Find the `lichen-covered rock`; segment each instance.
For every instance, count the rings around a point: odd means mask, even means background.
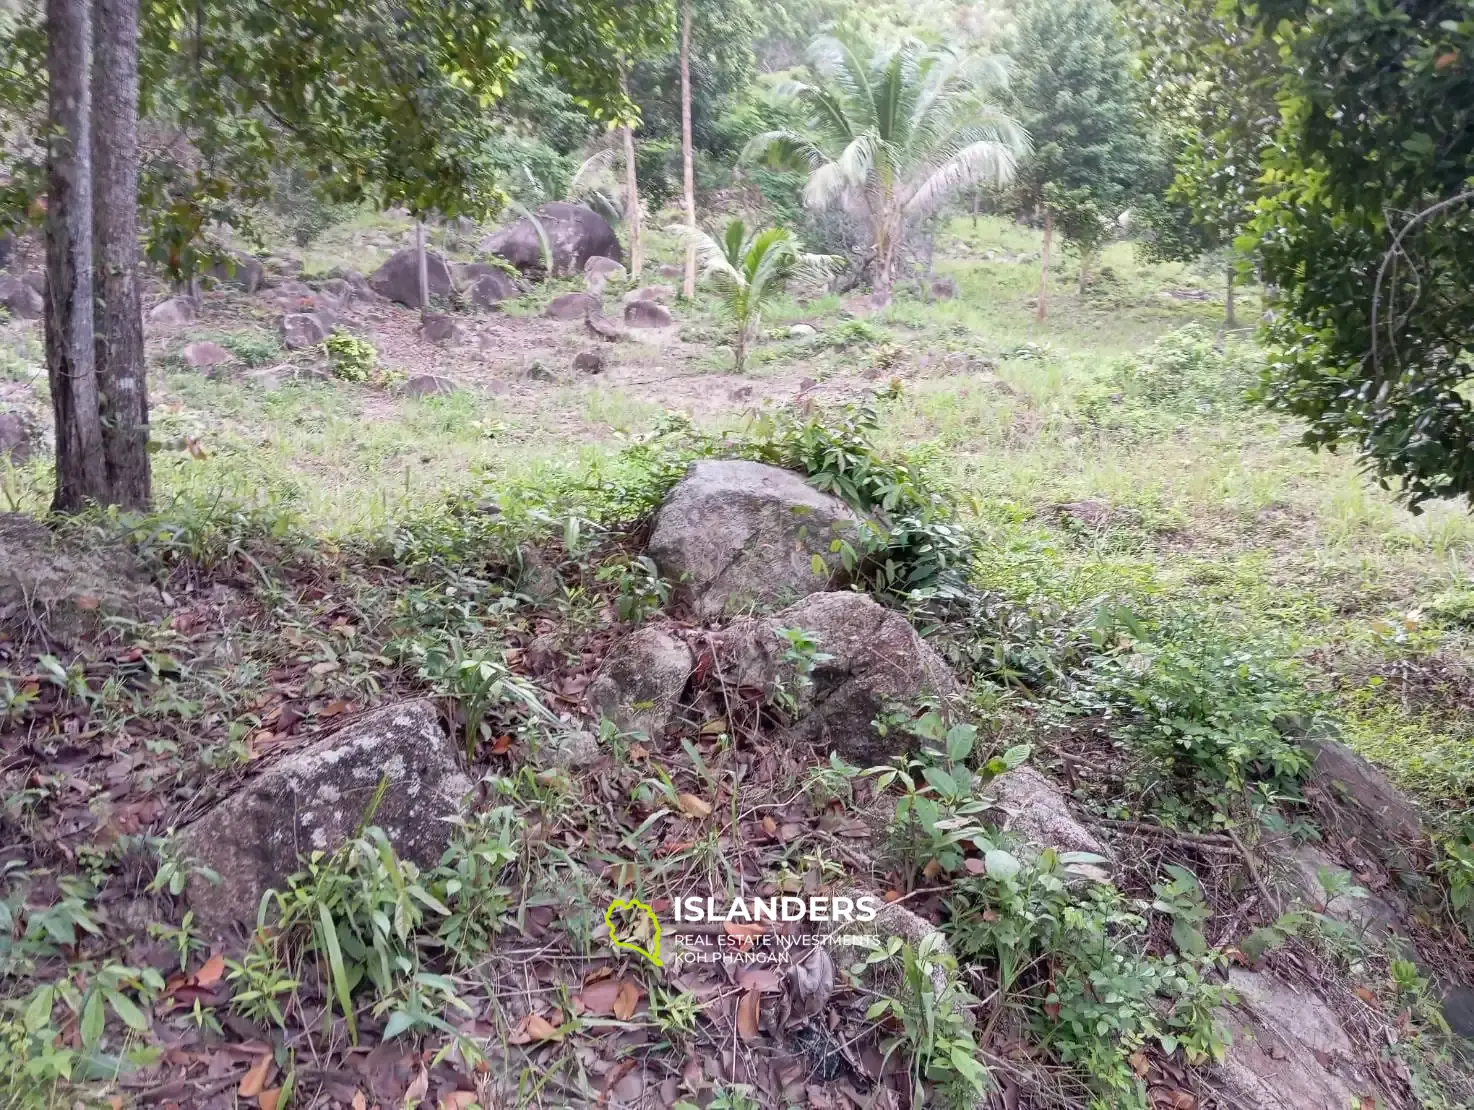
[[[543,315],[548,318],[560,320],[573,320],[582,318],[591,313],[599,313],[601,306],[598,298],[584,292],[570,292],[558,296],[552,299],[545,308]]]
[[[859,547],[860,518],[840,500],[815,489],[793,472],[748,461],[708,461],[697,463],[668,496],[658,514],[647,550],[665,576],[675,584],[678,597],[708,619],[761,606],[781,605],[837,585],[843,576],[840,556],[831,549],[837,539]]]
[[[1013,832],[1038,849],[1050,848],[1062,852],[1087,852],[1111,859],[1110,849],[1075,818],[1064,795],[1033,767],[1020,766],[997,777],[988,785],[988,793],[1002,819],[1001,824],[1005,831]]]
[[[428,307],[421,304],[417,252],[411,248],[396,252],[368,278],[369,287],[377,294],[407,307],[416,308]],[[450,271],[444,258],[435,252],[426,251],[426,266],[428,291],[431,297],[448,295],[454,290]]]
[[[692,652],[685,642],[664,629],[646,625],[616,642],[610,649],[597,676],[587,689],[587,701],[595,715],[613,721],[622,731],[637,732],[653,737],[662,733],[678,707],[694,664]]]
[[[283,317],[280,324],[284,345],[289,349],[301,349],[313,346],[324,341],[329,333],[328,325],[318,313],[312,312],[289,313]]]
[[[1359,1056],[1334,1012],[1312,991],[1280,982],[1270,974],[1231,967],[1228,982],[1241,1001],[1220,1014],[1220,1024],[1232,1039],[1224,1063],[1209,1076],[1210,1083],[1222,1093],[1228,1106],[1272,1110],[1339,1110],[1362,1105],[1361,1096],[1375,1097],[1376,1089],[1357,1064]]]
[[[944,661],[918,635],[903,614],[882,607],[867,595],[853,592],[829,592],[814,595],[770,617],[738,620],[710,638],[724,686],[771,693],[780,686],[791,695],[790,715],[794,723],[784,733],[788,740],[816,745],[862,767],[880,764],[910,751],[914,742],[904,730],[890,729],[883,735],[871,723],[892,705],[933,701],[945,712],[962,690]],[[783,658],[788,647],[782,630],[800,628],[818,644],[805,684],[794,665]]]
[[[552,201],[539,207],[535,214],[551,253],[554,274],[580,273],[591,256],[602,256],[617,261],[622,261],[622,250],[614,230],[604,218],[587,206]],[[483,251],[504,258],[523,273],[543,271],[546,267],[543,239],[532,220],[524,217],[484,239],[480,246]]]
[[[1374,936],[1408,932],[1401,910],[1389,900],[1362,888],[1344,865],[1314,845],[1279,842],[1267,846],[1266,858],[1274,862],[1283,862],[1289,865],[1287,874],[1293,893],[1314,910],[1355,929]]]
[[[219,874],[219,884],[193,877],[186,892],[189,904],[203,924],[215,930],[253,921],[263,892],[283,888],[288,877],[301,869],[300,858],[315,851],[334,852],[358,829],[382,782],[388,782],[371,822],[385,832],[400,857],[425,867],[434,866],[448,843],[452,828],[447,819],[462,815],[471,783],[461,770],[454,745],[442,730],[431,702],[412,701],[379,709],[335,734],[268,767],[181,833],[182,854]]]
[[[624,306],[624,321],[628,326],[636,328],[662,328],[674,324],[674,317],[668,308],[654,301],[638,300]]]
[[[59,538],[33,517],[19,513],[0,513],[0,637],[22,642],[37,641],[71,646],[80,635],[100,628],[109,615],[144,621],[158,619],[163,613],[162,596],[147,572],[129,552],[111,545],[74,543]]]

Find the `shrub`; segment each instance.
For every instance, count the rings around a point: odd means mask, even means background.
[[[369,381],[376,366],[377,349],[365,340],[340,332],[335,332],[327,338],[324,344],[332,360],[332,371],[335,377],[346,381],[358,383]]]
[[[1247,392],[1258,379],[1257,359],[1244,348],[1233,345],[1218,347],[1210,330],[1198,325],[1190,325],[1164,336],[1142,354],[1117,361],[1103,377],[1082,392],[1079,403],[1081,414],[1088,423],[1109,431],[1138,425],[1157,426],[1187,417],[1214,418],[1248,405]]]

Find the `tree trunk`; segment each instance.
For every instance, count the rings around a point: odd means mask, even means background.
[[[972,227],[975,231],[977,227],[980,205],[981,191],[980,187],[975,187],[973,195],[971,215],[972,221]]]
[[[89,65],[91,46],[91,24],[88,0],[47,0],[46,18],[49,101],[48,180],[46,233],[47,265],[45,345],[56,432],[56,485],[52,508],[57,511],[74,511],[90,501],[105,502],[109,495],[94,363],[91,158]]]
[[[632,280],[638,281],[643,267],[642,223],[637,176],[635,146],[632,129],[626,125],[623,129],[624,156],[626,176],[626,222],[628,229],[630,253],[630,275]]]
[[[93,119],[93,243],[96,256],[95,290],[98,319],[95,352],[106,473],[113,503],[132,509],[147,508],[151,501],[151,479],[148,446],[148,413],[140,294],[138,284],[137,188],[138,184],[137,135],[138,74],[137,69],[138,0],[94,0]]]
[[[418,279],[418,293],[421,311],[429,310],[430,304],[427,256],[425,238],[425,226],[423,220],[417,220],[415,244]]]
[[[1231,258],[1226,269],[1225,327],[1231,329],[1237,327],[1235,308],[1235,267]]]
[[[1046,205],[1044,233],[1041,256],[1041,283],[1038,297],[1037,314],[1037,319],[1043,321],[1046,317],[1046,303],[1049,271],[1050,251],[1052,240],[1052,213]]]
[[[692,0],[683,0],[682,25],[680,56],[683,176],[684,180],[684,204],[687,225],[694,230],[696,223],[689,58],[692,11]],[[696,244],[694,238],[687,239],[683,285],[683,296],[688,300],[694,297],[696,281]]]

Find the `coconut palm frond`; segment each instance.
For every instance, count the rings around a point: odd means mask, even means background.
[[[1008,145],[990,140],[982,140],[963,147],[936,168],[915,187],[905,205],[907,216],[925,216],[933,212],[960,189],[977,184],[1003,185],[1011,181],[1017,164],[1016,154]]]
[[[613,172],[617,151],[612,147],[606,147],[596,151],[582,162],[571,177],[567,190],[567,199],[573,199],[581,195],[599,190],[609,191],[615,188]]]
[[[767,159],[771,165],[795,165],[810,171],[827,162],[830,158],[810,137],[791,130],[781,129],[761,133],[753,136],[745,145],[738,160],[745,162],[753,162]]]

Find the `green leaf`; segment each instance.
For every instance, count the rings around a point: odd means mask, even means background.
[[[1005,751],[1002,758],[1006,769],[1012,770],[1026,762],[1032,754],[1032,746],[1026,743],[1013,746]]]
[[[957,792],[957,785],[952,776],[943,769],[933,766],[927,766],[923,771],[923,776],[930,785],[944,797],[954,797]]]
[[[83,1007],[79,1031],[83,1046],[89,1049],[96,1047],[100,1040],[104,1029],[105,1018],[104,1001],[101,992],[93,991],[88,996]]]
[[[30,1032],[36,1032],[49,1025],[54,1004],[54,987],[47,985],[36,990],[23,1015],[24,1028]]]
[[[327,951],[331,976],[339,1004],[345,1018],[352,1044],[356,1046],[358,1042],[356,1022],[351,1000],[351,989],[333,920],[326,905],[319,903],[320,938]]]
[[[1011,853],[1004,850],[995,848],[985,854],[984,860],[988,876],[1002,881],[1009,880],[1017,876],[1023,868],[1020,861]]]
[[[138,1006],[123,994],[115,990],[105,990],[106,997],[113,1010],[126,1025],[138,1032],[148,1032],[150,1028],[150,1023]]]
[[[1178,951],[1185,956],[1201,956],[1207,952],[1208,944],[1203,934],[1189,922],[1180,917],[1173,919],[1171,934]]]
[[[817,577],[825,577],[828,573],[828,568],[822,557],[818,553],[811,555],[811,571]]]
[[[414,1026],[416,1018],[403,1010],[396,1010],[391,1015],[384,1028],[382,1035],[383,1040],[391,1040]]]
[[[867,1009],[865,1015],[865,1020],[875,1020],[885,1014],[889,1009],[891,1004],[888,999],[882,999],[871,1004]]]

